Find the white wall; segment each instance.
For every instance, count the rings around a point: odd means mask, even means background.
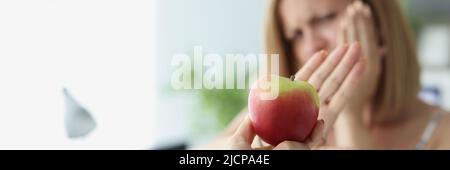
[[[431,22],[424,25],[420,32],[419,39],[419,52],[420,60],[422,68],[422,73],[421,77],[422,83],[425,87],[430,87],[438,89],[440,92],[440,101],[436,101],[438,105],[440,105],[446,109],[450,111],[450,26],[446,23],[435,23]]]
[[[143,149],[151,147],[154,141],[155,78],[154,61],[155,52],[154,43],[154,32],[156,1],[132,0],[134,1],[116,0],[16,0],[12,1],[0,1],[0,149],[65,149],[86,148],[101,149],[105,148],[124,149]],[[97,122],[97,127],[93,133],[83,139],[71,140],[67,138],[64,128],[62,87],[67,87],[71,92],[93,115]]]

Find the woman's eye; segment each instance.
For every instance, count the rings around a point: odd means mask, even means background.
[[[293,43],[299,40],[303,37],[303,32],[300,30],[296,30],[290,40],[291,43]]]
[[[330,21],[336,18],[337,17],[337,13],[333,12],[333,13],[328,14],[317,18],[317,21],[320,22],[325,22]]]

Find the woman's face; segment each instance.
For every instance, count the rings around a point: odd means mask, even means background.
[[[337,36],[339,25],[339,21],[345,10],[346,6],[350,4],[353,0],[282,0],[279,9],[285,37],[290,43],[294,52],[298,62],[301,64],[305,63],[315,52],[322,50],[326,50],[330,51],[337,46]]]

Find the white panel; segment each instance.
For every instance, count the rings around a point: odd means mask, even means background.
[[[27,149],[42,148],[52,149],[89,148],[95,149],[110,148],[143,149],[153,145],[155,96],[154,86],[155,70],[153,58],[155,53],[154,42],[154,32],[156,1],[135,0],[131,1],[119,0],[16,0],[12,1],[0,1],[0,104],[0,137],[0,148],[23,148]],[[64,130],[62,87],[67,87],[73,94],[93,115],[97,122],[97,128],[86,138],[75,140],[68,140]]]

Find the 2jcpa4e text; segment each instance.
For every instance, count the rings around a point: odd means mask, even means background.
[[[257,155],[251,154],[253,155],[237,154],[233,155],[229,154],[222,155],[218,157],[210,156],[202,156],[192,155],[186,154],[185,156],[181,156],[178,161],[179,165],[185,165],[190,166],[188,165],[210,167],[215,165],[220,164],[220,166],[225,166],[254,165],[270,165],[270,156],[268,155]]]

